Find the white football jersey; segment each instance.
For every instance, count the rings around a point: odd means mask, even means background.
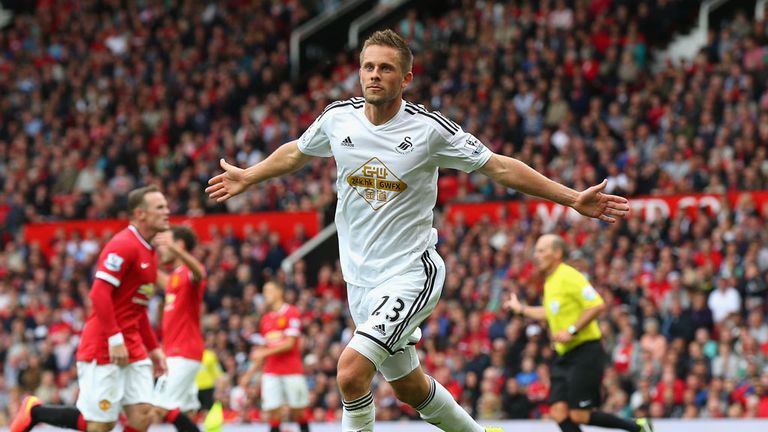
[[[364,115],[364,99],[358,97],[331,103],[298,140],[298,148],[307,155],[336,159],[338,200],[335,220],[338,232],[341,265],[345,280],[351,284],[366,287],[375,287],[404,269],[437,242],[437,232],[433,227],[433,210],[437,197],[438,167],[451,168],[471,172],[483,166],[492,154],[479,140],[439,113],[427,111],[424,107],[403,100],[397,114],[384,125],[373,125]]]

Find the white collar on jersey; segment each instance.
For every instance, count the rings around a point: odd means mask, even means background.
[[[406,105],[406,101],[403,99],[401,99],[401,103],[399,108],[395,115],[384,123],[378,125],[374,125],[370,121],[365,114],[365,109],[359,111],[359,115],[364,119],[368,128],[376,130],[387,126],[399,120],[402,116],[405,111]],[[357,110],[354,112],[358,112]]]
[[[129,229],[146,248],[150,250],[154,250],[150,243],[146,241],[136,227],[132,225],[129,225]]]
[[[269,311],[280,314],[286,313],[285,312],[288,307],[289,306],[287,302],[284,301],[280,308],[278,310],[274,311]]]

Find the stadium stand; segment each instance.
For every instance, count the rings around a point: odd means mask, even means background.
[[[296,137],[328,102],[357,94],[355,53],[339,53],[327,75],[314,73],[303,83],[287,82],[287,39],[290,29],[333,2],[229,1],[218,7],[179,1],[133,3],[118,9],[115,2],[38,0],[36,9],[20,14],[0,34],[0,86],[3,92],[0,128],[0,319],[0,426],[7,425],[24,393],[33,393],[48,403],[73,403],[77,393],[73,354],[84,318],[94,258],[105,238],[86,231],[56,242],[53,254],[25,242],[20,229],[27,223],[120,217],[127,190],[146,183],[161,183],[177,215],[313,210],[333,219],[335,169],[329,160],[317,160],[294,177],[272,181],[221,208],[206,200],[201,190],[222,155],[243,165],[256,162],[282,142]],[[451,215],[447,207],[459,203],[517,200],[522,198],[477,176],[445,172],[440,183],[439,246],[449,270],[442,302],[428,322],[424,322],[423,363],[472,414],[482,419],[546,418],[550,348],[546,329],[510,316],[499,308],[504,294],[511,291],[535,303],[541,294],[530,262],[533,240],[546,229],[564,234],[572,250],[571,261],[585,271],[613,308],[600,320],[613,364],[604,378],[604,410],[624,415],[689,418],[768,418],[768,236],[764,201],[740,199],[713,214],[705,208],[655,220],[638,214],[615,226],[562,219],[552,225],[535,213],[469,223]],[[691,64],[670,63],[651,74],[652,49],[667,42],[673,29],[689,21],[690,1],[558,1],[550,2],[464,2],[436,17],[411,14],[393,25],[414,44],[416,77],[408,96],[452,118],[499,152],[517,157],[547,175],[579,189],[607,177],[611,192],[636,196],[768,190],[768,43],[765,18],[753,22],[741,14],[712,31],[708,44]],[[289,278],[278,269],[286,244],[271,240],[269,231],[255,230],[242,238],[218,231],[195,251],[210,273],[204,318],[207,344],[216,352],[225,372],[216,389],[228,422],[260,421],[258,383],[240,380],[264,305],[259,290],[264,277],[282,278],[289,286],[289,301],[301,309],[306,334],[303,350],[311,391],[311,417],[317,422],[340,420],[341,408],[335,377],[336,359],[353,332],[346,312],[344,283],[337,263],[328,263],[314,278],[300,261]],[[398,403],[386,383],[376,383],[377,414],[382,420],[418,417],[414,411]]]

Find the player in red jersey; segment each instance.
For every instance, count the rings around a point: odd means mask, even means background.
[[[309,404],[307,383],[305,378],[302,359],[299,348],[299,338],[301,334],[300,315],[296,307],[285,303],[283,296],[283,288],[280,284],[270,281],[263,286],[263,294],[269,311],[261,318],[260,331],[264,341],[264,346],[254,349],[250,356],[254,362],[250,369],[251,373],[263,363],[262,387],[261,385],[262,409],[267,413],[271,432],[280,432],[281,408],[287,404],[291,410],[291,418],[299,424],[301,432],[309,432],[308,420],[305,415],[305,409]]]
[[[170,231],[158,234],[155,240],[162,263],[174,265],[171,274],[158,273],[158,286],[165,291],[165,301],[163,319],[163,349],[167,357],[168,373],[159,378],[155,387],[155,404],[157,417],[173,424],[180,431],[200,431],[187,414],[200,408],[195,380],[200,367],[205,346],[200,325],[201,304],[206,283],[205,267],[190,253],[195,248],[197,241],[196,234],[187,226],[173,226]]]
[[[152,404],[153,369],[158,374],[166,372],[166,360],[150,326],[146,308],[153,294],[157,273],[157,257],[151,242],[156,234],[169,228],[169,209],[166,199],[156,186],[148,186],[131,191],[128,196],[129,226],[116,234],[104,247],[99,257],[90,294],[93,312],[86,321],[77,352],[78,385],[80,389],[76,407],[42,405],[34,396],[26,396],[10,428],[12,432],[28,431],[39,422],[66,428],[94,432],[108,431],[113,428],[122,408],[128,419],[124,431],[146,431],[151,421]]]

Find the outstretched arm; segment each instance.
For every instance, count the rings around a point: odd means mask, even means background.
[[[204,265],[189,252],[176,246],[173,238],[173,234],[169,231],[165,231],[157,234],[153,240],[156,245],[161,248],[160,250],[178,258],[189,268],[192,274],[194,282],[200,282],[206,275]],[[165,289],[167,276],[158,270],[158,285]],[[161,277],[164,279],[161,283]]]
[[[549,179],[519,160],[501,155],[495,154],[478,171],[504,186],[517,190],[526,194],[546,199],[573,208],[583,215],[612,223],[618,218],[625,216],[629,210],[628,201],[623,197],[602,193],[608,181],[579,192]]]
[[[514,313],[519,315],[537,320],[546,320],[546,312],[543,306],[528,306],[520,302],[516,294],[512,293],[508,301],[504,303],[505,307]]]
[[[210,186],[205,189],[211,199],[222,202],[242,192],[249,186],[276,177],[296,171],[307,163],[312,157],[301,152],[298,147],[298,141],[294,140],[283,145],[261,162],[245,169],[234,166],[221,159],[220,164],[224,172],[212,178],[208,182]]]

